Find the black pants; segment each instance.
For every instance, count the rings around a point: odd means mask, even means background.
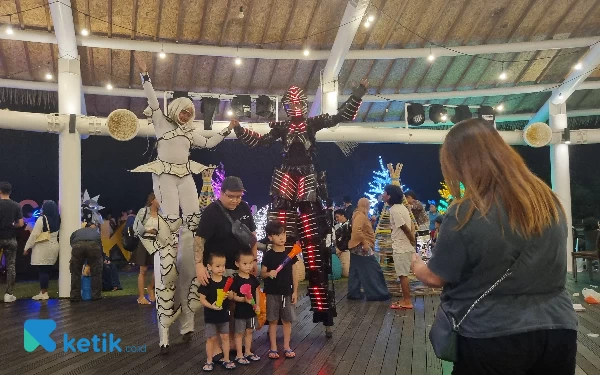
[[[102,291],[111,291],[115,288],[121,289],[121,286],[118,271],[114,263],[111,262],[110,264],[103,263],[102,282]]]
[[[577,343],[577,330],[558,330],[542,330],[507,336],[484,339],[476,339],[459,336],[458,346],[459,354],[459,360],[454,364],[453,375],[569,375],[575,374]]]
[[[70,264],[71,278],[71,290],[70,295],[71,299],[81,300],[81,285],[82,269],[85,262],[90,266],[91,276],[91,289],[92,299],[101,299],[103,261],[102,248],[97,242],[91,241],[81,241],[73,244]]]
[[[53,266],[51,265],[39,265],[37,266],[39,275],[40,289],[44,289],[47,290],[49,285],[49,274],[52,270]]]

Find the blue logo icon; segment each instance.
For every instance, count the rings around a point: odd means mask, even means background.
[[[38,346],[42,346],[47,352],[53,352],[56,348],[56,344],[50,335],[56,328],[56,324],[54,320],[48,319],[28,319],[24,325],[24,349],[28,352],[33,352]]]

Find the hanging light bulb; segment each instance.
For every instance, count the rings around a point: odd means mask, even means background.
[[[113,89],[113,85],[110,83],[109,82],[106,86],[107,91],[108,90],[112,90]]]
[[[243,19],[244,17],[244,15],[243,6],[240,6],[238,16],[239,19]]]
[[[501,102],[501,104],[498,104],[495,109],[497,110],[495,111],[499,111],[499,112],[504,110],[504,106]]]
[[[161,53],[160,51],[159,56],[161,59],[165,59],[166,57],[166,52],[165,54],[164,50],[161,49]]]
[[[578,62],[580,63],[577,63],[574,67],[575,70],[581,70],[582,68],[582,63]]]
[[[54,76],[50,73],[46,73],[45,77],[47,80],[51,80],[53,77]]]
[[[431,53],[430,54],[427,59],[429,60],[427,61],[433,62],[435,60],[435,56]]]
[[[242,64],[242,62],[241,58],[237,57],[235,60],[235,65],[239,65],[238,66]]]
[[[503,71],[499,76],[499,79],[502,80],[506,80],[507,78],[507,73]]]
[[[309,56],[310,52],[311,51],[307,48],[305,48],[303,52],[304,56]]]
[[[226,115],[231,117],[233,114],[233,112],[230,108],[228,111],[227,109]]]
[[[369,28],[369,27],[371,23],[367,20],[364,24],[365,27],[368,28]]]
[[[13,33],[14,35],[14,29],[13,31],[12,25],[8,24],[10,25],[7,25],[6,30],[5,28],[6,34],[12,35]]]
[[[367,19],[368,22],[373,22],[375,18],[373,15],[369,15]]]
[[[81,33],[82,36],[87,36],[89,35],[89,31],[85,28],[83,28],[80,33]]]

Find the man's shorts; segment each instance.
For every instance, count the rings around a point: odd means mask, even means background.
[[[207,338],[214,337],[220,334],[228,334],[229,332],[229,322],[224,322],[226,323],[205,323],[205,337]]]
[[[394,265],[397,277],[404,276],[409,276],[410,272],[412,258],[413,252],[408,252],[404,253],[393,253],[392,258],[393,256]]]
[[[275,295],[267,294],[267,321],[277,321],[280,319],[284,322],[292,322],[296,319],[295,308],[291,302],[291,296]]]
[[[247,319],[235,319],[235,332],[236,334],[240,334],[244,333],[247,329],[255,329],[256,327],[256,318],[251,318]]]

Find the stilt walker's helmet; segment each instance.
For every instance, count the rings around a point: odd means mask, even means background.
[[[307,97],[303,90],[296,86],[291,86],[286,93],[282,98],[282,102],[285,110],[288,116],[304,116],[308,113],[307,102]]]

